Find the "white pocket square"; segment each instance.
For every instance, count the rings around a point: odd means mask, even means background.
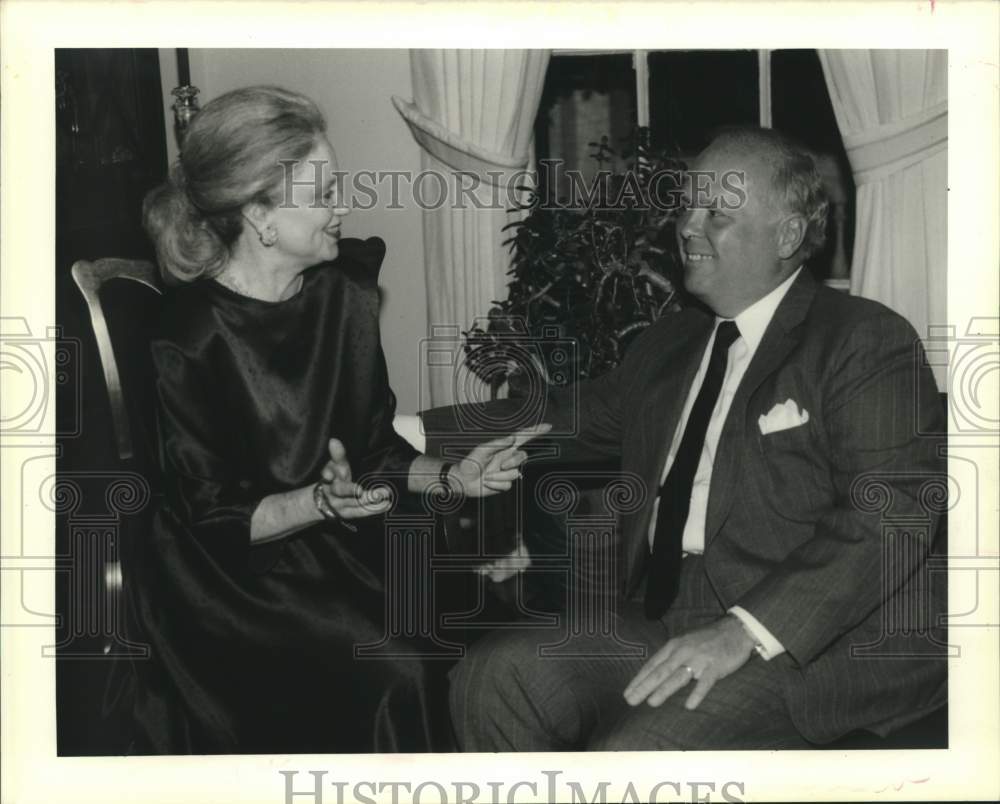
[[[803,425],[809,421],[809,414],[807,410],[799,408],[795,401],[789,399],[782,403],[777,404],[765,415],[760,416],[758,422],[761,433],[763,435],[789,429]]]

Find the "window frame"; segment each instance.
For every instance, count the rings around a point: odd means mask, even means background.
[[[646,49],[627,50],[621,49],[598,50],[594,49],[553,49],[550,54],[555,57],[564,56],[594,56],[631,54],[636,84],[636,108],[637,126],[648,127],[650,123],[650,107],[648,55],[654,51]],[[765,128],[773,127],[771,49],[748,49],[757,52],[758,66],[758,125]],[[848,255],[847,264],[848,278],[827,278],[822,281],[829,286],[845,292],[849,292],[852,261]],[[843,231],[838,226],[837,237],[844,237]]]
[[[622,49],[600,50],[568,49],[555,49],[550,52],[553,57],[571,56],[631,55],[636,84],[636,98],[637,126],[648,127],[650,122],[650,104],[648,54],[654,51],[646,49],[626,50]],[[758,125],[769,129],[772,125],[772,99],[770,49],[753,49],[758,55]]]

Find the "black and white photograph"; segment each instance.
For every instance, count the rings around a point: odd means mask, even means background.
[[[998,209],[996,7],[980,3],[876,4],[856,18],[827,4],[800,4],[788,18],[761,3],[697,13],[684,3],[635,4],[615,15],[603,4],[532,4],[516,12],[345,4],[148,4],[150,27],[135,4],[36,4],[10,3],[3,13],[26,37],[4,36],[2,345],[4,801],[516,801],[991,800],[998,792],[997,662]],[[118,19],[123,30],[104,36],[98,23]]]

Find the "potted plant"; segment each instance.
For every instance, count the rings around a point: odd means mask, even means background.
[[[680,270],[674,243],[673,225],[677,207],[674,181],[663,181],[663,176],[676,177],[681,162],[664,152],[654,152],[649,146],[648,129],[639,129],[632,159],[623,173],[612,173],[605,168],[613,152],[606,138],[592,145],[599,172],[584,206],[557,199],[551,186],[527,190],[526,217],[505,227],[512,256],[507,299],[493,303],[485,329],[477,323],[465,333],[465,361],[470,370],[497,392],[506,384],[513,395],[530,379],[524,375],[536,370],[547,384],[563,385],[602,375],[619,364],[629,344],[641,330],[682,305],[675,278]],[[544,349],[553,334],[577,343],[568,365],[565,354]],[[527,353],[534,358],[527,364],[522,358]]]
[[[466,332],[465,357],[467,367],[489,386],[495,395],[527,396],[541,385],[565,385],[602,375],[617,366],[634,337],[659,318],[681,308],[678,279],[680,268],[674,237],[680,161],[664,151],[654,152],[649,146],[649,129],[638,129],[633,155],[624,172],[616,174],[606,169],[613,153],[606,137],[592,145],[599,172],[584,204],[557,199],[551,181],[529,192],[526,217],[505,227],[512,255],[507,299],[495,302],[485,328],[476,324]],[[528,509],[523,530],[526,545],[532,554],[566,555],[566,516],[541,512],[527,494]],[[565,574],[557,571],[535,585],[536,603],[558,609],[565,599]],[[597,479],[590,489],[584,482],[575,515],[601,509],[603,484]],[[525,564],[523,554],[509,564],[518,568]]]

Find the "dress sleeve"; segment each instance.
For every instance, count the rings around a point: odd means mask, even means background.
[[[411,464],[420,453],[401,436],[397,434],[393,426],[396,406],[396,398],[389,384],[385,357],[376,330],[375,361],[373,376],[375,387],[366,452],[355,471],[355,477],[361,479],[365,476],[376,475],[382,482],[388,482],[393,488],[398,501],[407,491],[407,478]]]
[[[398,501],[407,491],[407,478],[411,464],[420,453],[395,431],[393,424],[396,407],[396,398],[390,386],[379,326],[380,304],[378,277],[386,251],[385,243],[377,236],[363,241],[357,240],[342,241],[342,253],[348,262],[356,264],[351,273],[353,280],[353,292],[360,294],[356,300],[357,308],[365,310],[364,324],[356,335],[367,340],[366,354],[371,353],[371,362],[362,372],[371,381],[371,410],[364,454],[353,468],[355,479],[374,476],[393,487]]]
[[[237,457],[223,445],[220,417],[225,415],[212,393],[206,370],[173,343],[157,339],[151,345],[161,417],[160,424],[164,451],[164,471],[170,508],[207,551],[226,562],[245,561],[250,543],[250,523],[252,515],[262,496],[248,477],[240,471]]]

